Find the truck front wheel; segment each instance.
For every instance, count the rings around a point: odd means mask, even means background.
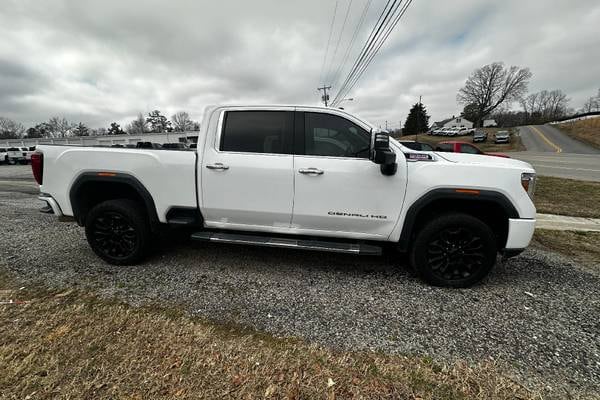
[[[460,213],[451,213],[436,217],[427,222],[417,234],[412,246],[410,256],[411,263],[422,279],[435,286],[460,287],[468,287],[480,281],[488,275],[496,261],[497,247],[495,237],[490,227],[480,220],[472,216]]]
[[[150,231],[147,218],[140,204],[127,199],[105,201],[93,207],[86,217],[85,222],[85,229],[87,240],[92,249],[100,258],[113,265],[129,265],[136,264],[146,255],[150,237]]]

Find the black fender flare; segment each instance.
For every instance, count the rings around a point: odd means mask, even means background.
[[[125,184],[134,190],[141,198],[147,210],[152,231],[156,231],[160,225],[154,201],[151,195],[142,183],[136,178],[130,174],[99,171],[90,171],[82,173],[78,176],[72,185],[69,192],[69,197],[74,217],[80,226],[84,223],[81,207],[79,200],[79,192],[83,185],[91,182],[116,183]]]
[[[420,212],[426,207],[435,201],[446,200],[457,200],[471,203],[482,202],[493,203],[501,207],[509,218],[519,218],[519,213],[511,201],[503,194],[499,192],[490,190],[447,188],[440,188],[429,191],[413,203],[408,210],[405,217],[398,245],[399,251],[405,251],[409,248],[412,236],[415,230],[415,223]]]

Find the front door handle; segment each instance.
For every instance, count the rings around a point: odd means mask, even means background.
[[[214,164],[210,164],[206,165],[206,168],[213,170],[228,170],[229,168],[230,167],[221,163],[216,163]]]
[[[301,168],[303,169],[299,169],[299,173],[303,174],[312,175],[323,175],[324,173],[324,171],[316,168]]]

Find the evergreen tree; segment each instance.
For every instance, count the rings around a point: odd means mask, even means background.
[[[115,122],[113,122],[108,130],[107,134],[110,135],[114,135],[125,134],[125,133],[121,128],[119,124]]]
[[[427,131],[429,124],[429,120],[430,116],[427,114],[426,107],[421,103],[417,103],[413,105],[405,122],[403,130],[403,135],[408,135],[420,133]]]
[[[145,119],[150,126],[151,131],[155,133],[170,132],[173,130],[171,123],[166,117],[161,114],[159,110],[154,110],[148,114],[149,116]]]
[[[89,136],[89,129],[86,125],[81,122],[74,126],[73,133],[75,136]]]

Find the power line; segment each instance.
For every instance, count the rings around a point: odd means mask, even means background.
[[[338,0],[336,0],[332,19],[330,29],[329,36],[323,61],[321,68],[319,81],[320,80],[321,83],[323,80],[323,74],[328,54],[332,35],[334,26],[335,20],[338,4]]]
[[[329,77],[331,69],[332,69],[338,50],[346,25],[353,1],[354,0],[350,0],[347,8],[341,29],[339,34],[338,37],[333,55],[330,60],[329,65],[329,66],[326,70],[325,81]]]
[[[337,84],[344,66],[348,60],[350,53],[354,46],[356,39],[361,28],[364,23],[369,8],[373,0],[368,0],[365,4],[361,16],[353,34],[343,58],[336,71],[332,80],[332,86],[337,88]]]
[[[356,84],[362,75],[371,63],[374,58],[377,54],[379,50],[383,45],[408,8],[413,0],[408,0],[397,15],[392,23],[388,27],[381,40],[379,42],[376,48],[372,52],[367,61],[362,68],[357,74],[353,80],[352,84],[349,84],[343,94],[339,97],[342,98],[350,92]],[[331,104],[335,103],[335,98],[333,103]]]
[[[350,72],[332,102],[332,106],[336,104],[353,88],[376,55],[406,11],[412,0],[408,0],[402,7],[403,0],[399,2],[395,0],[388,9],[388,6],[391,0],[388,1],[380,17],[373,28],[360,54],[357,58]],[[397,14],[398,8],[400,10]],[[381,17],[385,14],[385,17]]]
[[[361,49],[358,56],[354,62],[352,67],[348,75],[344,81],[338,93],[335,98],[337,100],[342,89],[346,86],[348,82],[355,72],[355,71],[365,56],[366,52],[369,48],[375,36],[378,31],[378,27],[380,23],[385,19],[384,16],[389,5],[392,0],[388,0],[371,31],[367,40]]]

